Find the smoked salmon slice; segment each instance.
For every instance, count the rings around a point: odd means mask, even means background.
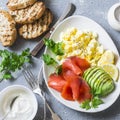
[[[66,82],[62,76],[63,75],[58,75],[55,73],[54,73],[50,75],[48,81],[48,86],[58,91],[58,92],[62,92],[63,86],[64,86]]]
[[[85,59],[79,58],[81,57],[73,56],[71,57],[72,61],[75,61],[76,65],[78,65],[83,72],[90,67],[90,63]]]
[[[63,62],[62,67],[63,70],[70,70],[74,72],[74,73],[78,75],[82,75],[84,71],[90,67],[90,65],[87,61],[87,60],[81,58],[76,56],[72,56],[70,57],[69,57]]]
[[[72,71],[68,70],[69,71],[64,71],[63,76],[68,83],[69,87],[71,88],[73,99],[78,101],[81,102],[84,100],[89,99],[91,98],[90,89],[89,85],[86,83],[87,82],[83,80],[82,77],[79,76],[73,73]]]
[[[73,96],[72,90],[70,86],[69,87],[69,83],[66,83],[63,88],[61,95],[64,99],[71,101],[74,101]]]
[[[68,58],[63,62],[62,67],[63,70],[70,70],[74,72],[75,74],[80,75],[82,74],[82,72],[80,68],[75,62],[76,61],[72,60],[70,57]]]
[[[74,100],[78,100],[78,99],[80,95],[80,91],[79,90],[82,82],[81,81],[79,78],[78,74],[77,76],[73,71],[67,70],[69,71],[64,71],[63,76],[68,83],[69,87],[71,88],[72,94]]]
[[[82,80],[82,84],[80,90],[80,95],[78,99],[78,100],[80,103],[84,101],[89,99],[90,100],[92,96],[92,94],[91,94],[89,85],[87,84],[85,80]],[[81,77],[81,79],[82,79],[82,78]]]

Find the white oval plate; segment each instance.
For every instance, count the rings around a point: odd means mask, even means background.
[[[120,70],[120,67],[117,65],[120,64],[120,60],[118,51],[115,45],[110,37],[104,29],[98,24],[94,21],[88,18],[83,16],[80,16],[76,15],[78,16],[73,16],[66,19],[58,25],[52,34],[50,38],[51,38],[56,41],[59,41],[60,39],[60,33],[63,32],[72,27],[74,27],[80,30],[87,30],[85,29],[98,33],[99,37],[98,39],[100,43],[104,46],[105,49],[109,49],[109,50],[113,51],[116,56],[116,65]],[[116,100],[118,97],[120,93],[120,80],[117,80],[119,81],[115,83],[116,85],[116,89],[109,95],[103,99],[104,103],[97,108],[93,108],[89,110],[87,110],[80,108],[80,106],[78,102],[74,102],[68,101],[62,98],[59,92],[56,91],[51,88],[48,87],[50,91],[56,99],[60,101],[63,104],[68,107],[78,111],[87,112],[91,112],[91,113],[103,111],[104,110],[111,106]],[[44,64],[43,67],[43,72],[46,83],[47,84],[48,77],[54,70],[54,68],[50,66],[48,66]],[[45,53],[47,53],[54,57],[54,56],[49,49],[46,48]]]

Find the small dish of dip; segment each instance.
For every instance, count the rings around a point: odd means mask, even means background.
[[[33,120],[33,119],[35,116],[37,112],[38,106],[37,100],[33,92],[28,88],[22,85],[11,85],[13,86],[9,86],[1,91],[0,96],[0,119],[2,119],[9,111],[9,113],[6,118],[5,120]],[[15,97],[16,97],[17,97],[12,106],[11,112],[10,109],[11,102]]]

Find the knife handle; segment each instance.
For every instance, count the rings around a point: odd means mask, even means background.
[[[44,46],[44,38],[45,38],[49,38],[54,29],[53,27],[48,31],[49,32],[45,34],[47,35],[43,36],[45,37],[41,39],[40,40],[35,47],[31,52],[31,55],[35,57],[42,48]]]

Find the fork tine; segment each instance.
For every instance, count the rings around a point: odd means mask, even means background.
[[[33,74],[30,69],[27,68],[28,75],[33,79],[31,80],[35,82],[36,80]]]
[[[24,70],[24,75],[26,80],[27,80],[29,84],[32,84],[30,85],[32,88],[33,90],[38,84],[32,72],[28,67],[24,65],[23,68],[24,68],[23,72]]]
[[[33,85],[30,80],[28,76],[24,70],[23,73],[23,74],[26,80],[32,89],[33,89]]]

